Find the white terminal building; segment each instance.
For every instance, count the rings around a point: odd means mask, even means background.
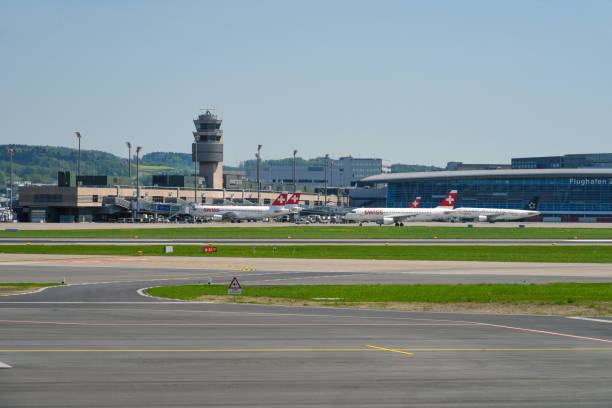
[[[347,156],[336,159],[327,159],[327,168],[324,161],[320,164],[304,166],[296,165],[295,174],[296,184],[300,186],[319,187],[324,187],[327,178],[327,187],[349,187],[362,178],[374,175],[386,174],[391,172],[391,165],[390,161],[377,158],[355,158],[351,156]],[[260,170],[260,178],[262,184],[286,184],[291,185],[293,181],[292,165],[269,165],[263,166]],[[257,182],[257,168],[247,168],[247,178],[253,182]]]

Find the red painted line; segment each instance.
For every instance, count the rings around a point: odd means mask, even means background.
[[[583,340],[602,342],[608,343],[612,343],[612,340],[603,339],[581,336],[574,335],[556,332],[547,331],[532,329],[523,328],[508,326],[486,323],[476,323],[479,325],[508,329],[527,332],[542,334],[559,336],[566,337]]]

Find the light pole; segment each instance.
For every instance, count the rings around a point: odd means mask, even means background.
[[[132,146],[130,142],[126,142],[126,144],[128,148],[128,171],[130,180],[131,182],[131,148]]]
[[[136,169],[137,193],[137,200],[141,199],[140,198],[140,194],[139,175],[139,154],[142,149],[142,147],[141,146],[137,146],[136,149]]]
[[[325,190],[324,188],[325,201],[324,206],[328,205],[327,204],[327,180],[328,180],[327,176],[327,172],[329,155],[330,154],[326,154],[325,157]]]
[[[257,203],[260,204],[260,192],[261,188],[260,177],[260,162],[261,158],[260,153],[262,146],[263,145],[259,144],[257,150],[256,159],[257,157],[257,183],[258,199]]]
[[[197,170],[198,165],[197,154],[198,148],[197,139],[197,135],[196,137],[194,147],[195,158],[194,165],[194,205],[198,205],[197,200],[198,202],[197,195],[198,173]]]
[[[13,162],[12,160],[14,152],[12,148],[8,148],[8,152],[10,159],[10,172],[9,191],[10,189],[9,198],[9,206],[11,213],[12,211],[12,204],[13,198],[12,200],[13,194]]]
[[[297,150],[294,150],[293,153],[293,166],[292,170],[293,184],[293,193],[297,192],[296,191],[296,173],[295,175],[296,167],[296,158]]]
[[[334,164],[333,159],[329,162],[330,166],[330,185],[333,190],[333,170]],[[336,202],[337,200],[337,191],[336,193]]]
[[[80,147],[81,143],[81,135],[79,131],[75,132],[78,139],[78,160],[77,173],[77,177],[80,176],[80,172],[81,166],[80,168],[81,155],[81,151]]]

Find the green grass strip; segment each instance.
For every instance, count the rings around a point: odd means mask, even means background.
[[[504,284],[430,285],[421,284],[413,285],[301,285],[265,287],[259,286],[243,286],[243,296],[307,300],[318,298],[341,298],[342,302],[414,302],[453,303],[460,302],[485,303],[540,302],[546,304],[565,304],[599,301],[612,302],[612,283],[552,283],[537,285]],[[187,300],[193,300],[203,295],[227,295],[227,285],[185,285],[152,288],[147,290],[150,295],[167,298]]]
[[[84,230],[22,230],[14,232],[0,231],[0,238],[132,238],[136,237],[151,239],[222,239],[286,239],[290,237],[296,239],[430,239],[436,238],[443,239],[608,239],[612,239],[612,228],[543,228],[530,225],[526,228],[492,227],[442,227],[410,226],[398,228],[394,227],[366,226],[299,226],[277,227],[230,227],[170,228]]]
[[[63,285],[60,283],[1,283],[0,281],[0,287],[43,287],[52,286]]]
[[[188,245],[175,245],[173,254],[163,254],[163,245],[1,245],[0,253],[87,255],[152,256],[173,256],[220,257],[289,258],[325,259],[423,260],[472,261],[513,262],[552,262],[575,263],[612,263],[612,246],[434,246],[404,246],[400,245],[378,246],[340,246],[318,245],[288,246],[251,246],[225,245],[219,246],[216,253],[202,254],[202,246]]]

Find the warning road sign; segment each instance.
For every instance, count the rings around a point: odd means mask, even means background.
[[[241,294],[242,292],[242,288],[236,277],[234,277],[228,287],[228,294]]]

